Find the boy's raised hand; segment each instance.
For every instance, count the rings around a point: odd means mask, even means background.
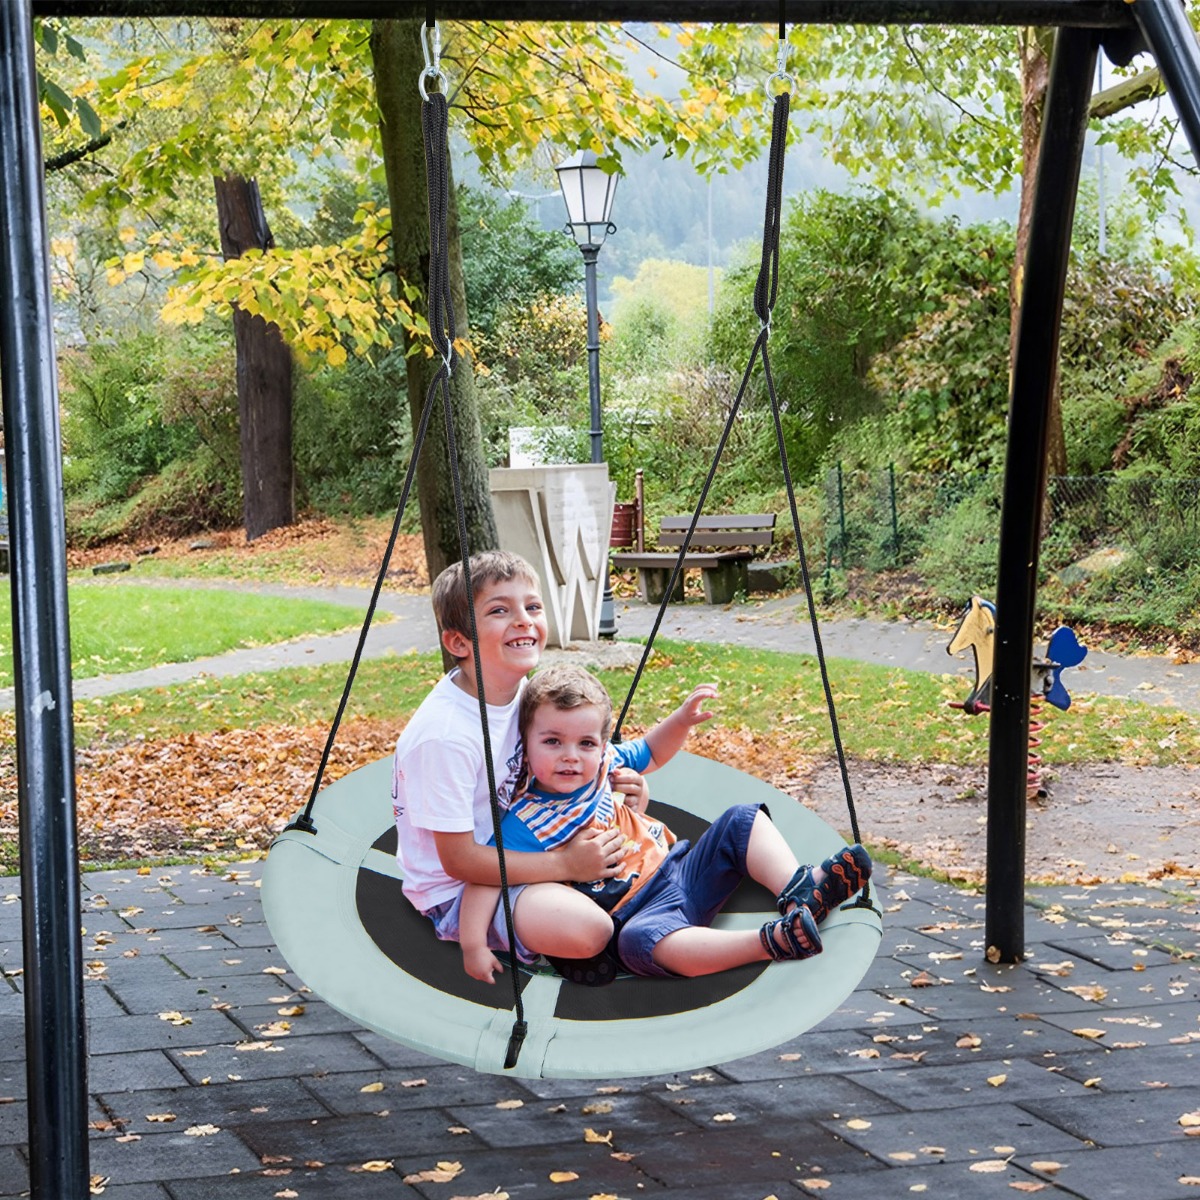
[[[713,683],[706,683],[697,686],[676,712],[687,723],[689,727],[697,725],[713,717],[713,711],[704,707],[708,703],[716,699],[719,693],[717,685]]]

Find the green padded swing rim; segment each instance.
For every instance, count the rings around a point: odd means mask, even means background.
[[[514,1017],[507,988],[498,992],[498,1008],[451,996],[402,970],[383,953],[361,924],[355,892],[361,867],[400,879],[396,859],[371,847],[392,821],[390,756],[353,772],[320,792],[313,810],[316,835],[290,829],[274,841],[265,864],[261,890],[265,915],[278,947],[295,973],[331,1006],[368,1029],[431,1055],[487,1072],[527,1077],[622,1078],[685,1071],[754,1054],[797,1036],[836,1010],[865,975],[881,941],[882,919],[875,909],[858,908],[832,913],[822,926],[824,953],[804,962],[772,964],[745,987],[717,1003],[670,1015],[599,1021],[566,1020],[553,1016],[562,979],[541,975],[530,978],[522,991],[529,1031],[515,1069],[502,1068]],[[710,821],[734,803],[764,803],[800,861],[820,861],[841,847],[845,839],[807,808],[755,778],[717,762],[682,753],[650,778],[654,798]],[[773,911],[722,913],[716,927],[755,928],[777,915]],[[655,987],[687,987],[686,981],[663,981]]]

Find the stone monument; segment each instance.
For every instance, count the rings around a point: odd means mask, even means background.
[[[605,582],[614,497],[605,463],[491,469],[490,486],[501,548],[523,555],[538,571],[542,584],[549,629],[548,644],[562,647],[573,641],[597,640]]]

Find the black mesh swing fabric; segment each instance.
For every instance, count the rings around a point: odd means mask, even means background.
[[[356,896],[359,919],[372,941],[399,969],[448,994],[491,1007],[514,1007],[506,992],[465,975],[460,948],[456,944],[440,942],[434,935],[429,920],[417,913],[404,897],[400,880],[362,866],[358,873]],[[561,988],[553,1014],[558,1018],[577,1021],[605,1021],[663,1016],[711,1006],[739,993],[769,965],[765,961],[704,978],[672,981],[671,987],[651,979],[622,976],[609,986],[598,988],[575,986]],[[767,891],[747,878],[723,908],[724,912],[769,912],[774,899]],[[657,803],[655,812],[680,838],[697,839],[709,825],[707,821],[680,808]],[[394,857],[398,840],[394,825],[378,838],[371,848]],[[521,971],[523,989],[530,976]]]

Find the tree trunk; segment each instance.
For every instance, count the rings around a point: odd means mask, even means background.
[[[1050,57],[1053,47],[1054,29],[1024,26],[1019,31],[1022,97],[1022,173],[1014,267],[1010,287],[1010,380],[1015,358],[1017,330],[1041,136],[1043,112],[1049,79]],[[1048,475],[1066,474],[1067,463],[1059,381],[1056,370],[1051,396],[1048,429],[1047,459]]]
[[[393,257],[399,278],[420,288],[424,302],[429,290],[429,244],[427,190],[418,77],[424,62],[419,43],[420,20],[387,20],[373,22],[371,48],[380,118],[381,140],[391,208]],[[456,356],[451,388],[455,439],[470,552],[498,547],[498,538],[489,487],[472,362],[468,356]],[[418,462],[417,486],[427,564],[431,579],[460,556],[457,521],[444,422],[439,406],[430,419],[425,447]],[[451,292],[459,337],[467,337],[468,321],[455,189],[451,180],[448,241]],[[428,387],[439,363],[420,348],[407,359],[408,399],[414,433],[425,403]]]
[[[292,435],[292,355],[278,327],[235,306],[233,314],[236,350],[244,520],[247,542],[273,529],[295,523]],[[222,252],[226,260],[239,257],[250,248],[265,250],[274,245],[256,181],[235,175],[214,178]]]

